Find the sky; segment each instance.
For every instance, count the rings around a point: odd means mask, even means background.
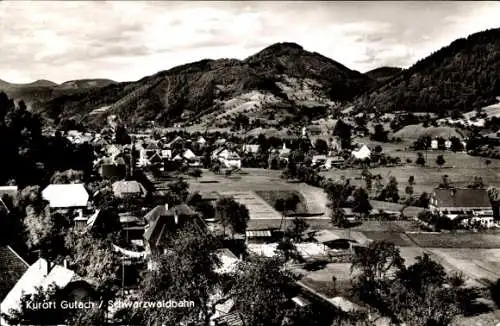
[[[296,42],[307,50],[320,53],[335,60],[352,69],[364,72],[382,66],[407,67],[456,39],[490,28],[500,27],[500,1],[489,2],[437,1],[389,2],[267,1],[257,2],[237,1],[207,2],[183,1],[87,1],[0,1],[0,79],[16,83],[27,83],[44,78],[59,83],[70,80],[88,78],[106,78],[118,81],[132,81],[178,65],[205,59],[232,58],[243,59],[276,42]]]

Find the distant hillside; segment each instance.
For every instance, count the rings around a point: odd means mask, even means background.
[[[435,112],[442,116],[447,115],[456,110],[463,112],[494,104],[496,96],[500,96],[500,29],[493,29],[471,35],[465,39],[459,39],[418,62],[408,69],[403,71],[387,83],[358,97],[355,102],[355,111],[375,111],[390,112],[400,110],[419,112]]]
[[[230,59],[204,60],[175,67],[144,78],[136,82],[114,83],[101,87],[91,87],[77,92],[65,91],[58,93],[54,92],[52,98],[34,103],[34,108],[50,118],[72,117],[89,120],[99,120],[103,112],[119,114],[126,121],[137,123],[154,120],[161,124],[169,125],[176,121],[182,121],[206,125],[220,124],[226,122],[230,123],[235,116],[242,113],[263,121],[283,119],[299,119],[310,112],[322,112],[334,106],[336,102],[351,100],[374,85],[374,81],[368,77],[319,54],[306,51],[299,45],[292,43],[277,43],[244,60]]]
[[[365,73],[365,75],[372,79],[377,81],[378,82],[385,82],[399,73],[403,70],[402,68],[394,67],[381,67],[369,71]]]
[[[69,81],[59,84],[46,80],[38,80],[32,83],[20,84],[15,84],[0,80],[0,91],[4,92],[11,98],[18,100],[22,99],[24,101],[31,107],[36,109],[42,106],[47,102],[58,97],[72,95],[76,93],[87,92],[85,91],[101,88],[116,83],[113,81],[105,79],[86,79],[82,80]]]

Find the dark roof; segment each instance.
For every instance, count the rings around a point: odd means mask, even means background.
[[[438,207],[482,207],[490,209],[491,205],[488,194],[486,189],[455,188],[450,189],[435,189],[434,192]]]
[[[161,234],[163,233],[163,229],[165,227],[165,223],[159,223],[158,223],[162,217],[171,218],[169,217],[174,217],[176,212],[180,216],[194,216],[198,214],[186,204],[181,204],[167,210],[165,205],[159,205],[154,208],[147,214],[146,214],[145,218],[149,225],[146,229],[144,236],[145,240],[150,241],[154,237],[153,234],[158,233],[158,238],[161,238]],[[162,229],[162,230],[159,230],[160,224]]]
[[[22,276],[28,269],[29,265],[9,246],[0,246],[0,301],[2,301],[11,289],[15,286],[18,281]]]

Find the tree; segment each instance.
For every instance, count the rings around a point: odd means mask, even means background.
[[[432,288],[438,288],[443,286],[447,280],[447,275],[442,265],[430,259],[428,254],[424,253],[424,255],[416,257],[416,262],[407,268],[405,269],[401,269],[398,273],[398,277],[407,289],[410,289],[418,294],[422,294],[426,291]]]
[[[285,200],[283,198],[279,198],[275,201],[274,208],[279,212],[284,212],[285,208]]]
[[[372,208],[367,192],[362,188],[356,188],[356,189],[353,193],[354,200],[353,202],[352,211],[361,215],[368,215],[370,212]]]
[[[282,268],[281,258],[276,258],[256,258],[254,261],[242,262],[238,265],[237,271],[233,276],[235,281],[230,292],[235,302],[243,316],[245,321],[245,325],[260,326],[280,326],[289,309],[287,305],[289,301],[290,296],[294,291],[294,278],[291,273]]]
[[[40,287],[36,287],[33,293],[23,293],[20,300],[19,308],[8,312],[6,311],[2,311],[1,315],[9,324],[14,325],[56,325],[65,323],[67,316],[67,311],[61,308],[61,299],[59,296],[59,290],[55,284],[50,284],[46,288]],[[35,306],[45,304],[45,309],[35,309]]]
[[[388,272],[393,268],[402,269],[404,261],[400,254],[399,248],[393,243],[385,241],[375,241],[365,248],[360,248],[356,251],[352,260],[351,271],[358,270],[362,273],[363,276],[370,280],[375,280],[385,278]]]
[[[226,228],[230,228],[232,233],[232,237],[234,238],[235,233],[245,233],[247,225],[249,218],[249,212],[245,205],[236,202],[233,198],[225,197],[218,200],[216,204],[215,211],[215,215],[224,228],[224,236]]]
[[[300,241],[303,234],[307,229],[309,226],[305,219],[300,217],[295,217],[292,221],[292,225],[288,228],[287,232],[293,240],[297,242]]]
[[[487,192],[492,206],[493,211],[493,215],[496,221],[497,220],[499,219],[500,195],[500,192],[497,187],[491,186],[487,188]]]
[[[300,202],[300,197],[296,194],[294,193],[286,198],[284,203],[286,212],[287,211],[295,211],[297,208],[297,206]]]
[[[398,201],[400,197],[399,196],[398,184],[397,179],[393,176],[391,176],[388,183],[382,191],[381,200],[390,200],[394,202]]]
[[[168,194],[167,192],[168,202],[171,203],[172,205],[176,205],[181,204],[186,202],[189,195],[189,184],[182,178],[180,178],[175,181],[168,184],[167,186]]]
[[[422,153],[418,153],[417,155],[416,164],[422,167],[425,166],[425,162],[426,164],[424,157]]]
[[[279,257],[282,257],[285,262],[289,261],[291,259],[296,259],[300,258],[300,256],[297,249],[295,245],[288,237],[284,237],[278,244],[275,250]]]
[[[438,155],[436,159],[436,164],[437,164],[440,169],[446,162],[443,156],[442,155]]]
[[[468,186],[469,188],[478,189],[484,188],[484,183],[482,177],[478,176],[474,176],[474,178],[473,182],[469,185]]]
[[[371,138],[376,141],[382,142],[386,142],[388,139],[388,132],[385,130],[383,125],[381,124],[376,124],[374,128],[374,133]]]
[[[449,180],[448,175],[443,175],[442,178],[440,185],[439,183],[439,188],[444,188],[446,189],[451,187]]]
[[[139,315],[140,324],[145,325],[168,324],[166,325],[195,324],[209,325],[210,318],[215,312],[212,305],[211,299],[219,290],[219,278],[215,270],[221,265],[216,253],[217,245],[214,238],[208,234],[198,231],[193,227],[187,227],[175,235],[167,253],[161,256],[155,269],[147,271],[141,283],[141,300],[148,301],[177,300],[176,301],[190,300],[195,302],[194,306],[187,309],[165,309],[161,307],[155,307],[135,312]]]
[[[342,145],[341,143],[343,149],[346,148],[350,148],[351,142],[351,131],[352,127],[343,121],[339,119],[337,122],[333,131],[333,136],[338,136],[341,140]]]
[[[27,246],[32,252],[39,250],[41,255],[47,258],[54,259],[58,257],[64,249],[64,235],[70,225],[70,221],[64,216],[58,213],[51,214],[49,207],[47,206],[39,212],[34,206],[30,205],[26,209],[26,216],[24,219],[24,224],[27,237]]]
[[[328,152],[328,145],[326,141],[323,139],[319,138],[315,141],[314,148],[319,154],[327,154]]]
[[[75,271],[77,275],[88,279],[97,284],[97,293],[105,300],[113,299],[120,286],[120,272],[122,268],[120,260],[119,254],[114,251],[112,242],[107,239],[100,239],[94,238],[89,234],[80,234],[74,231],[67,234],[65,238],[66,247],[70,251],[66,257],[69,268]]]
[[[344,210],[341,208],[334,208],[331,210],[330,221],[330,222],[332,225],[342,227],[346,225],[347,221],[347,219]]]
[[[70,169],[69,170],[63,171],[56,171],[52,177],[51,176],[50,183],[53,184],[67,184],[82,183],[84,180],[84,173],[85,172],[76,170]]]

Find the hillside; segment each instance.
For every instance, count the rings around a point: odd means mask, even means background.
[[[399,73],[403,70],[402,68],[394,67],[380,67],[369,71],[365,73],[365,75],[374,80],[381,83],[387,81]]]
[[[61,84],[57,84],[51,81],[45,80],[38,80],[32,83],[22,84],[15,84],[0,80],[0,91],[4,92],[11,98],[18,100],[23,99],[31,108],[36,108],[53,99],[61,96],[65,96],[77,93],[84,92],[88,90],[92,90],[117,83],[113,81],[105,79],[85,79],[83,80],[69,81]]]
[[[214,121],[230,123],[237,114],[253,112],[253,118],[264,121],[273,120],[277,123],[281,119],[298,119],[312,112],[324,113],[341,101],[351,100],[357,95],[374,85],[374,81],[366,76],[317,53],[308,52],[295,43],[279,43],[268,47],[258,53],[243,60],[232,59],[204,60],[175,67],[144,78],[136,82],[114,83],[98,87],[87,87],[76,92],[70,87],[64,88],[66,83],[61,85],[49,95],[32,102],[33,109],[52,119],[73,117],[93,121],[100,121],[103,112],[120,114],[124,119],[137,123],[153,120],[165,125],[169,125],[176,121],[181,121],[204,125],[212,125]]]
[[[454,111],[465,112],[496,103],[496,96],[500,96],[500,29],[493,29],[470,35],[466,38],[459,39],[418,62],[408,69],[403,71],[388,82],[377,88],[369,91],[356,99],[355,103],[355,111],[373,111],[390,112],[400,110],[419,112],[433,112],[443,116],[447,115]]]

